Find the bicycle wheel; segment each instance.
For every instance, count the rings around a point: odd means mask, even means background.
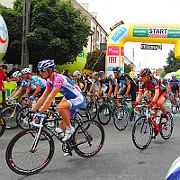
[[[42,130],[41,137],[45,138],[46,140],[41,141],[40,139],[34,152],[32,152],[32,146],[34,138],[34,136],[36,136],[38,132],[38,130],[32,129],[28,129],[30,130],[25,130],[17,134],[10,142],[6,150],[6,161],[11,170],[18,174],[25,175],[31,175],[37,173],[47,166],[51,159],[52,159],[54,152],[54,142],[52,138],[47,131]]]
[[[128,113],[125,109],[124,107],[118,107],[115,112],[114,115],[113,121],[116,128],[121,131],[125,129],[127,127],[128,123],[129,114]]]
[[[165,119],[163,119],[161,115],[160,122],[160,134],[162,138],[166,140],[167,139],[169,139],[172,133],[173,129],[173,119],[170,113],[168,111],[167,114],[167,118]]]
[[[3,135],[6,127],[4,119],[1,117],[0,118],[0,137]]]
[[[86,108],[87,110],[90,114],[91,119],[94,119],[95,118],[97,114],[97,108],[98,110],[97,105],[98,104],[94,101],[91,101],[87,104]]]
[[[80,125],[77,127],[74,133],[73,138],[74,149],[76,153],[80,156],[85,158],[89,158],[95,156],[101,149],[103,147],[104,141],[105,136],[103,127],[102,126],[99,122],[92,120],[88,120],[83,123],[83,127]]]
[[[172,99],[171,107],[172,113],[175,114],[177,113],[178,106],[177,105],[177,100],[175,98],[173,101]]]
[[[25,130],[30,128],[30,126],[28,120],[27,113],[31,110],[31,106],[26,106],[22,108],[18,111],[16,118],[17,125],[22,129]]]
[[[152,139],[152,131],[153,133],[152,125],[149,121],[146,116],[142,116],[138,118],[133,127],[132,134],[132,139],[134,144],[138,149],[142,149],[142,150],[148,147]]]
[[[16,117],[17,111],[12,107],[7,107],[1,110],[1,115],[4,119],[4,120],[6,123],[6,129],[13,129],[18,127],[17,123],[16,122]]]
[[[98,114],[98,120],[102,125],[106,125],[110,122],[111,116],[111,111],[108,105],[104,104],[103,104],[99,107],[98,111],[97,116]]]

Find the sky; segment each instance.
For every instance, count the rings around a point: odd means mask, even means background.
[[[151,0],[147,1],[143,0],[76,0],[77,2],[82,3],[89,3],[89,12],[97,12],[97,20],[100,25],[105,29],[108,34],[110,34],[110,27],[116,23],[122,20],[127,24],[132,23],[143,23],[166,24],[180,24],[180,15],[179,10],[180,4],[180,0],[173,0],[169,1],[161,0]],[[140,69],[145,67],[154,68],[163,68],[164,65],[166,65],[166,59],[170,50],[171,50],[176,46],[173,44],[162,44],[162,50],[141,50],[140,47],[141,43],[127,42],[124,47],[125,56],[129,58],[132,62],[133,58],[133,47],[134,49],[134,62],[137,68]],[[152,44],[154,43],[149,43]]]

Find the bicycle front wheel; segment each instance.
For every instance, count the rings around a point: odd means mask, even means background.
[[[4,119],[1,117],[0,118],[0,137],[4,134],[5,128],[6,127]]]
[[[18,127],[17,123],[16,122],[16,117],[17,111],[12,107],[7,107],[1,110],[1,115],[4,119],[6,123],[6,128],[9,129],[13,129]]]
[[[173,119],[170,113],[168,111],[167,114],[167,118],[165,119],[161,117],[160,122],[160,134],[162,138],[166,140],[167,139],[169,139],[172,133],[173,129]]]
[[[99,122],[103,125],[107,125],[110,121],[111,117],[111,111],[108,105],[104,104],[103,104],[99,107],[98,112],[97,116],[98,114],[98,118]]]
[[[26,130],[30,128],[30,125],[29,124],[27,115],[30,110],[31,110],[31,106],[26,106],[22,108],[18,111],[16,118],[16,121],[18,125],[21,129]]]
[[[116,128],[121,131],[125,129],[126,128],[128,124],[128,120],[129,116],[127,111],[126,111],[124,107],[118,107],[115,112],[114,115],[113,121]]]
[[[152,138],[152,131],[153,133],[152,125],[149,121],[146,116],[142,116],[138,118],[133,127],[132,134],[132,139],[134,144],[138,149],[142,149],[142,150],[148,147],[151,142]]]
[[[80,156],[85,158],[89,158],[95,156],[101,149],[103,147],[104,141],[105,136],[103,127],[102,126],[99,122],[93,120],[89,120],[84,122],[83,123],[83,128],[81,124],[77,127],[74,133],[73,139],[74,149],[76,153]]]
[[[91,101],[87,104],[86,108],[87,110],[90,114],[91,119],[94,119],[95,118],[97,114],[97,108],[98,110],[97,105],[98,104],[94,101]]]
[[[42,130],[41,135],[41,136],[45,140],[39,140],[39,141],[35,150],[35,151],[31,152],[33,151],[31,150],[34,138],[38,134],[38,130],[33,129],[29,129],[21,132],[16,135],[10,142],[6,150],[6,161],[11,170],[18,174],[25,175],[31,175],[37,173],[47,166],[51,159],[52,159],[54,152],[54,142],[52,138],[47,131]]]

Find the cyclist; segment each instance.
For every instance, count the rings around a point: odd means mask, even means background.
[[[28,97],[28,95],[30,95],[29,98],[31,100],[36,99],[34,100],[38,100],[38,99],[43,93],[45,89],[46,85],[46,81],[40,77],[39,76],[31,75],[31,69],[29,68],[25,68],[21,70],[21,75],[22,73],[23,78],[28,80],[28,87],[26,92],[22,97],[22,98],[24,97]]]
[[[134,104],[136,99],[136,84],[134,80],[132,79],[128,73],[121,73],[121,68],[119,67],[114,67],[113,70],[115,77],[117,77],[117,81],[116,86],[114,93],[114,97],[118,96],[117,95],[117,93],[119,89],[119,83],[122,83],[124,85],[120,94],[120,96],[122,96],[123,98],[124,95],[127,96],[130,94],[131,94],[132,102],[132,104]],[[119,106],[118,103],[117,106]]]
[[[32,111],[35,111],[41,106],[40,110],[39,108],[39,113],[35,113],[34,118],[40,119],[41,118],[43,113],[50,105],[55,98],[56,94],[59,92],[63,95],[65,96],[57,106],[58,111],[63,119],[63,121],[60,121],[60,126],[61,128],[65,133],[63,138],[62,141],[67,141],[71,136],[74,132],[74,127],[71,126],[69,116],[73,116],[73,113],[74,115],[76,109],[82,107],[85,103],[85,99],[81,92],[80,88],[77,87],[70,79],[63,75],[54,72],[55,68],[56,64],[55,66],[54,60],[50,60],[46,59],[48,60],[43,60],[39,62],[38,66],[38,70],[39,70],[41,75],[44,79],[48,78],[46,84],[46,88],[43,94],[40,98],[36,104],[32,109]],[[70,154],[68,154],[63,155],[66,156]]]
[[[9,95],[8,102],[9,102],[13,100],[14,100],[14,98],[20,94],[21,97],[24,93],[24,90],[27,90],[28,82],[28,81],[24,79],[22,81],[21,74],[19,71],[15,71],[12,75],[12,76],[14,79],[16,83],[16,85],[15,89],[10,96]]]
[[[83,92],[89,91],[92,84],[92,82],[90,78],[89,79],[89,75],[86,75],[84,82],[84,87],[82,91]]]
[[[75,81],[74,81],[76,85],[78,85],[81,89],[81,83],[80,85],[81,78],[80,71],[76,70],[75,72],[74,70],[73,76]]]
[[[99,78],[100,76],[99,86],[97,94],[97,97],[99,97],[101,90],[103,93],[103,97],[110,96],[114,91],[115,86],[112,79],[109,77],[105,76],[105,75],[104,71],[99,71],[98,74]]]
[[[171,93],[173,93],[174,95],[175,98],[175,93],[178,92],[180,95],[180,82],[179,78],[176,78],[176,74],[172,74],[171,77],[172,77],[169,82],[170,92]]]
[[[159,106],[161,110],[163,113],[163,118],[167,118],[167,114],[166,107],[165,108],[164,104],[167,98],[167,94],[168,94],[165,86],[160,83],[159,83],[158,79],[156,79],[152,74],[151,76],[151,72],[149,68],[145,68],[140,71],[141,81],[142,79],[142,81],[138,95],[136,99],[135,105],[137,105],[140,101],[142,99],[142,95],[144,91],[145,88],[149,91],[155,95],[152,98],[151,103],[148,104],[148,107],[151,108],[153,107],[154,108]],[[156,110],[153,117],[156,118],[157,112]]]
[[[99,79],[98,72],[94,72],[93,75],[92,84],[89,91],[89,95],[92,91],[94,93],[98,93],[97,92],[99,85]]]

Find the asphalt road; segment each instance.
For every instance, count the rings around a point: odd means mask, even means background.
[[[72,157],[64,157],[61,148],[61,144],[55,137],[55,153],[50,163],[47,167],[37,174],[30,176],[24,176],[16,174],[10,170],[5,161],[5,151],[7,146],[9,142],[16,133],[20,131],[20,129],[10,130],[6,130],[4,135],[0,139],[0,180],[38,180],[42,179],[44,180],[48,179],[54,180],[58,179],[67,180],[135,180],[164,180],[169,168],[175,159],[180,156],[180,117],[174,117],[174,128],[172,136],[169,140],[163,140],[160,135],[154,140],[153,140],[148,148],[142,151],[137,149],[136,148],[133,143],[131,134],[132,132],[133,122],[130,122],[127,128],[122,132],[118,131],[114,126],[112,121],[106,126],[104,126],[105,132],[105,142],[103,147],[101,151],[94,157],[89,159],[85,159],[79,156],[74,152]],[[175,115],[179,116],[180,114]]]

